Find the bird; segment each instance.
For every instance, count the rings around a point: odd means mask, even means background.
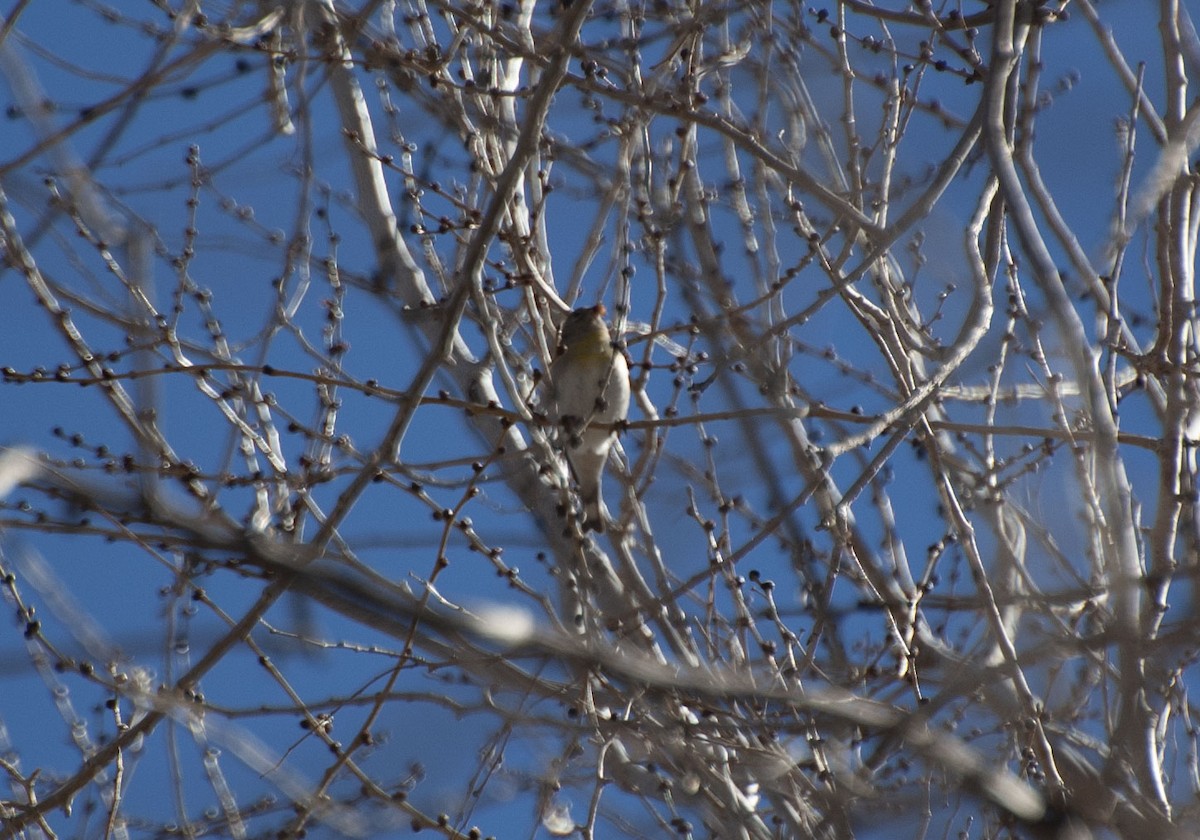
[[[605,321],[606,309],[602,303],[594,306],[574,309],[566,318],[561,328],[556,357],[550,367],[550,409],[564,443],[563,448],[578,486],[583,508],[583,531],[603,531],[610,520],[601,492],[601,480],[609,452],[617,436],[616,424],[626,419],[630,397],[629,369],[624,353],[617,346]]]

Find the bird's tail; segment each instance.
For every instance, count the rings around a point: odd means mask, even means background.
[[[601,486],[604,467],[608,452],[608,446],[588,446],[589,441],[585,438],[585,445],[571,451],[569,459],[579,487],[579,493],[583,506],[583,522],[582,526],[584,531],[605,531],[608,521],[608,513],[602,497]]]
[[[601,496],[597,493],[594,498],[584,498],[584,518],[582,527],[585,532],[590,531],[605,532],[609,518],[606,507]]]

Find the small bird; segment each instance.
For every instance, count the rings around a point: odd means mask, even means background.
[[[601,493],[601,480],[608,454],[617,434],[612,425],[626,419],[630,397],[629,370],[624,354],[615,345],[604,317],[607,311],[601,303],[593,307],[576,309],[568,315],[561,329],[557,356],[550,368],[551,389],[549,403],[555,420],[565,438],[565,452],[578,485],[584,513],[583,529],[602,531],[610,520]]]

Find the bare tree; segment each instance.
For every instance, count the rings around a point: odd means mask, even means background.
[[[1186,4],[1043,0],[786,3],[427,2],[422,0],[80,3],[13,3],[0,28],[0,68],[11,92],[0,162],[2,449],[0,453],[0,588],[10,617],[0,643],[0,812],[6,837],[378,836],[409,826],[451,837],[1189,837],[1200,823],[1195,580],[1200,540],[1195,448],[1200,430],[1194,278],[1200,227],[1200,45]],[[630,365],[633,403],[601,486],[611,519],[588,534],[544,383],[567,311],[603,300]]]

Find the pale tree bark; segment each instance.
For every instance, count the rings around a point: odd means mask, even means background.
[[[1200,43],[1186,3],[1109,10],[1086,1],[996,0],[977,10],[946,4],[489,3],[300,0],[284,4],[155,3],[133,10],[80,3],[51,22],[17,2],[0,29],[12,138],[0,153],[0,291],[10,325],[0,344],[0,416],[11,429],[0,457],[0,588],[13,621],[0,639],[0,769],[4,836],[378,836],[409,827],[459,837],[1188,837],[1200,816],[1200,754],[1191,699],[1196,682],[1198,332],[1193,288],[1200,228]],[[631,368],[633,407],[602,484],[612,521],[589,536],[542,386],[567,311],[604,301]]]

